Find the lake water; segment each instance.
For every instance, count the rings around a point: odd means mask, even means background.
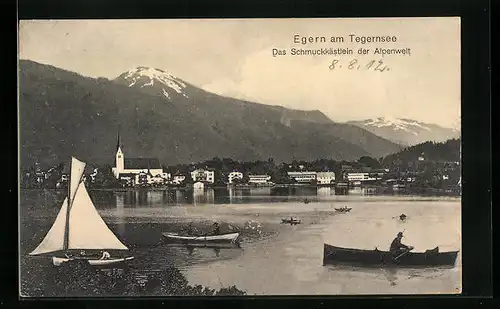
[[[265,295],[316,295],[461,293],[461,253],[454,269],[400,269],[396,270],[331,266],[322,266],[323,243],[342,247],[387,250],[397,232],[404,230],[403,242],[415,247],[414,251],[422,251],[439,246],[440,251],[461,250],[461,197],[428,197],[368,194],[365,190],[351,190],[348,195],[336,195],[333,188],[291,188],[223,189],[207,189],[199,191],[170,190],[166,191],[89,191],[99,212],[108,225],[129,248],[135,259],[131,265],[138,275],[174,265],[181,269],[191,285],[199,284],[216,289],[234,285],[250,294]],[[21,190],[21,276],[29,277],[32,267],[45,267],[50,275],[51,262],[27,256],[39,243],[52,224],[64,198],[65,191],[49,191]],[[222,229],[233,226],[241,229],[242,239],[241,248],[222,249],[196,248],[192,250],[167,244],[160,233],[168,231],[180,231],[191,221],[201,231],[207,230],[214,221],[223,222]],[[280,223],[281,219],[297,216],[303,223],[293,226]],[[333,208],[343,206],[352,207],[351,213],[339,214]],[[407,215],[407,222],[400,222],[396,217],[403,213]],[[304,204],[304,197],[311,202]],[[29,296],[29,291],[22,292]]]

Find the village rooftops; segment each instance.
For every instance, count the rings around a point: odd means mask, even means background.
[[[162,168],[160,163],[158,159],[154,158],[125,158],[124,161],[124,168],[127,169],[142,169],[146,168],[151,169],[160,169]]]

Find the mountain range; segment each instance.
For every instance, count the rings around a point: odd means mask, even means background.
[[[428,141],[441,142],[451,139],[455,139],[460,137],[459,129],[445,128],[435,124],[431,124],[404,118],[386,117],[378,117],[378,118],[359,121],[351,121],[347,123],[358,126],[395,143],[406,146],[411,146]]]
[[[197,162],[217,157],[227,157],[244,161],[273,159],[277,161],[306,160],[325,158],[340,160],[353,160],[363,156],[381,157],[401,149],[399,144],[370,132],[358,124],[334,122],[318,110],[310,111],[297,110],[245,101],[213,94],[182,80],[163,70],[145,67],[137,67],[125,72],[113,80],[85,77],[73,72],[27,60],[21,60],[19,66],[19,128],[21,166],[25,167],[37,162],[43,165],[51,165],[66,161],[73,155],[81,159],[98,164],[113,164],[118,131],[120,135],[126,157],[156,157],[165,165]]]

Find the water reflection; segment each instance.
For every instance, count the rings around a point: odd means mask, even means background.
[[[387,268],[385,269],[384,270],[384,274],[389,282],[390,282],[391,286],[395,286],[396,285],[397,275],[397,269],[393,268]]]
[[[208,204],[214,204],[214,198],[215,194],[214,193],[214,189],[206,189],[205,192],[205,203]]]
[[[163,204],[163,191],[148,191],[146,195],[148,196],[146,197],[149,205],[152,206],[159,205]]]
[[[271,194],[271,188],[269,187],[259,187],[255,188],[250,188],[249,193],[253,196],[270,196]]]
[[[210,188],[208,189],[193,189],[193,203],[195,206],[201,204],[214,204],[214,189]]]
[[[355,188],[351,188],[348,190],[348,194],[351,195],[362,195],[363,192],[361,187],[353,187]]]
[[[186,197],[184,193],[180,190],[176,190],[175,193],[175,200],[177,204],[181,204],[185,203]]]
[[[349,189],[348,192],[349,195],[373,195],[377,193],[377,188],[371,187],[355,187]]]
[[[344,187],[338,187],[340,188],[335,188],[335,195],[348,195],[349,193],[349,189],[347,187],[343,188]]]
[[[125,222],[126,224],[124,212],[125,198],[127,192],[117,192],[115,196],[116,196],[116,217],[117,231],[118,233],[122,238],[125,234]]]
[[[320,196],[324,197],[325,196],[330,196],[335,194],[335,192],[333,188],[329,187],[319,187],[317,190],[317,195]]]

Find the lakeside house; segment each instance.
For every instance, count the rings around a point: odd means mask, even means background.
[[[316,180],[317,174],[317,172],[309,171],[296,171],[292,172],[287,172],[288,175],[290,179],[293,179],[299,183],[309,183],[315,180]]]
[[[228,183],[231,184],[232,184],[234,180],[239,179],[239,180],[243,179],[243,173],[235,171],[229,173],[228,178]]]
[[[202,182],[211,183],[213,184],[215,180],[215,175],[214,171],[202,169],[197,169],[191,172],[191,176],[194,182]]]
[[[185,181],[186,177],[185,175],[177,174],[173,176],[173,178],[172,183],[176,185],[180,185],[181,184]]]
[[[271,176],[265,174],[263,175],[249,175],[249,180],[248,182],[252,184],[265,184],[270,183],[271,177]]]
[[[323,185],[327,185],[332,184],[335,180],[335,173],[333,172],[317,172],[316,176],[317,184]]]

